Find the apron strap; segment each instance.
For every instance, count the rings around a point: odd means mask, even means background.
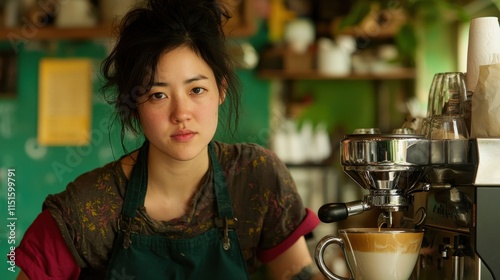
[[[233,212],[232,205],[226,182],[226,177],[215,154],[213,141],[209,143],[209,153],[211,160],[213,171],[215,193],[217,201],[217,205],[219,214],[215,221],[216,226],[222,230],[223,237],[222,238],[222,243],[223,249],[227,251],[231,249],[231,243],[229,231],[235,229],[237,221],[233,216]],[[232,241],[238,242],[237,239]]]
[[[226,218],[231,219],[233,218],[233,214],[231,200],[228,191],[225,175],[215,154],[213,141],[211,141],[208,147],[212,165],[213,169],[214,187],[217,200],[217,204],[220,218]]]
[[[137,209],[144,204],[145,197],[147,189],[148,177],[147,163],[149,147],[149,142],[150,141],[146,140],[143,145],[140,149],[136,162],[132,170],[125,194],[124,203],[122,211],[122,218],[131,221],[135,217]]]

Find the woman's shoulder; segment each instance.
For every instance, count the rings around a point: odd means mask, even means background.
[[[106,164],[102,166],[86,172],[80,175],[70,182],[62,192],[50,195],[46,198],[45,206],[53,204],[60,204],[77,203],[77,204],[94,201],[99,201],[105,198],[110,199],[110,197],[118,198],[123,197],[127,179],[122,166],[121,159]]]
[[[280,177],[284,175],[288,176],[288,171],[285,164],[278,158],[274,152],[260,145],[253,143],[241,143],[231,144],[219,142],[215,142],[215,150],[221,165],[226,172],[226,176],[249,177],[247,176],[255,177],[257,176],[261,178],[259,179]]]
[[[258,144],[254,143],[226,143],[222,142],[214,141],[215,150],[218,155],[219,159],[226,160],[238,161],[255,160],[264,160],[279,161],[279,160],[274,152]]]
[[[121,159],[109,163],[105,165],[84,173],[77,177],[73,182],[68,185],[68,188],[72,187],[81,189],[87,191],[94,189],[95,190],[101,190],[108,187],[113,186],[120,187],[126,184],[127,178],[124,172],[122,161]]]
[[[48,210],[56,221],[63,236],[75,259],[95,269],[100,269],[106,263],[113,244],[114,235],[117,229],[117,223],[123,204],[123,200],[127,179],[124,173],[121,160],[117,160],[84,173],[67,185],[64,191],[47,196],[42,208]]]

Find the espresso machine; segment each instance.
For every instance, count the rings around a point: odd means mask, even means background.
[[[350,216],[377,208],[381,211],[377,222],[388,227],[418,228],[425,230],[420,256],[410,279],[437,279],[441,280],[456,279],[478,279],[483,280],[500,278],[500,245],[498,225],[500,221],[500,172],[496,172],[500,161],[500,139],[475,139],[429,140],[422,135],[400,134],[349,134],[341,142],[341,162],[344,172],[368,192],[362,200],[345,203],[329,203],[322,206],[318,212],[319,219],[326,224],[346,219]]]

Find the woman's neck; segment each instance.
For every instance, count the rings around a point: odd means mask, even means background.
[[[194,159],[187,161],[181,161],[175,160],[158,151],[152,150],[150,146],[148,158],[148,187],[144,204],[148,215],[153,219],[166,221],[184,215],[189,207],[190,203],[209,167],[209,157],[207,148],[203,151]]]
[[[173,159],[161,152],[150,146],[148,157],[148,189],[152,189],[157,193],[180,198],[191,197],[198,187],[201,180],[208,170],[209,168],[209,161],[208,148],[205,148],[197,157],[187,161],[181,161]]]

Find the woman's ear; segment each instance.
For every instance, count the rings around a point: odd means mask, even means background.
[[[221,88],[220,86],[219,101],[219,105],[222,105],[226,97],[227,85],[226,81],[224,80],[222,83]]]
[[[226,95],[226,91],[225,89],[220,92],[219,101],[219,105],[222,105],[225,99]]]

